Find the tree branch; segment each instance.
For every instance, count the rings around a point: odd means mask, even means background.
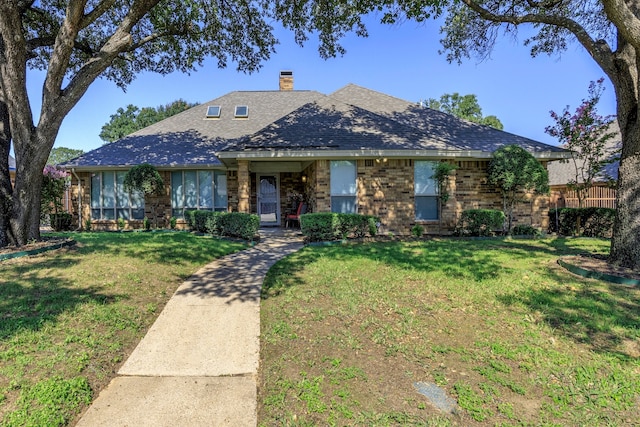
[[[639,11],[637,4],[634,11],[630,6],[626,0],[602,0],[604,10],[608,18],[617,28],[622,35],[636,50],[640,50],[640,21],[637,15]]]
[[[579,42],[612,79],[616,71],[615,72],[613,61],[613,52],[611,48],[605,40],[594,40],[583,26],[576,21],[563,16],[548,14],[544,12],[534,13],[529,13],[521,15],[500,14],[494,13],[472,0],[460,0],[466,5],[481,16],[484,19],[497,23],[504,23],[511,24],[516,26],[527,23],[534,24],[545,24],[564,28],[573,34]],[[622,1],[620,0],[604,0],[607,1]],[[546,2],[538,3],[544,5]],[[554,3],[551,0],[549,4]]]
[[[111,7],[115,4],[116,0],[103,0],[91,11],[85,15],[80,24],[81,29],[85,28],[97,20],[101,16]]]

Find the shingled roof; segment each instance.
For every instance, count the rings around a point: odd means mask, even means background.
[[[397,156],[408,155],[415,156],[488,158],[496,149],[509,144],[518,144],[539,158],[552,160],[566,157],[566,150],[495,129],[461,120],[456,117],[355,85],[350,84],[328,96],[315,91],[244,91],[233,92],[195,107],[138,131],[118,141],[89,152],[69,162],[64,166],[79,168],[126,167],[147,162],[158,167],[223,167],[221,160],[245,157],[278,159],[325,156],[390,154]],[[247,118],[234,118],[234,108],[246,104],[249,113]],[[208,106],[220,106],[220,118],[206,118]]]

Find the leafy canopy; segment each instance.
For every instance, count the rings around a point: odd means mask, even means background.
[[[56,147],[51,150],[51,152],[47,161],[47,165],[59,165],[67,161],[84,154],[84,151],[80,149],[75,149],[64,147]]]
[[[136,106],[129,104],[125,109],[119,108],[116,113],[110,116],[110,121],[103,126],[99,135],[101,139],[107,142],[114,142],[136,131],[144,128],[188,109],[199,104],[191,103],[181,99],[168,104],[155,107],[145,107],[141,109]]]
[[[517,145],[507,145],[495,151],[488,167],[488,181],[497,187],[502,195],[505,213],[507,218],[506,231],[511,230],[514,206],[523,200],[524,193],[529,192],[541,194],[547,194],[549,190],[548,181],[548,174],[545,167],[532,155],[523,148]]]
[[[487,116],[483,116],[481,108],[475,94],[460,95],[458,92],[451,94],[443,94],[439,100],[432,98],[427,99],[427,107],[450,114],[465,120],[480,124],[489,126],[501,130],[503,129],[503,125],[499,119],[493,115]]]
[[[532,191],[543,194],[548,192],[548,175],[546,170],[537,159],[523,148],[517,145],[507,145],[495,151],[488,167],[488,177],[489,183],[497,186],[501,192],[506,193],[528,191]]]

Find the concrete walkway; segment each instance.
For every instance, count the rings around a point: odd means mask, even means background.
[[[82,427],[105,426],[257,426],[257,372],[259,361],[260,310],[260,294],[264,276],[268,270],[277,260],[300,249],[303,245],[301,235],[279,229],[262,229],[261,242],[252,248],[217,260],[202,268],[178,288],[146,335],[120,369],[117,376],[100,394],[76,425]]]

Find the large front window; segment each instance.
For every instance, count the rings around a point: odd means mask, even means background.
[[[436,162],[422,161],[415,161],[414,172],[415,216],[417,220],[438,220],[438,205],[437,182],[432,178],[436,166]]]
[[[176,171],[171,173],[171,193],[172,215],[178,218],[183,218],[185,210],[206,210],[227,211],[227,181],[226,172],[222,171],[190,170],[188,171]]]
[[[353,161],[331,161],[330,170],[331,211],[337,213],[357,213],[356,202],[356,163]]]
[[[138,192],[127,192],[124,188],[124,180],[126,172],[97,172],[92,174],[91,181],[91,218],[97,220],[113,220],[117,219],[132,220],[142,220],[144,217],[144,198],[142,193]]]

